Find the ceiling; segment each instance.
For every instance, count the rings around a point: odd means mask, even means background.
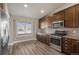
[[[26,8],[24,7],[24,3],[8,3],[8,5],[9,11],[11,15],[22,16],[27,17],[40,18],[46,15],[51,12],[55,11],[56,9],[61,7],[67,3],[27,3],[28,7]],[[39,11],[44,10],[44,13],[42,13]]]

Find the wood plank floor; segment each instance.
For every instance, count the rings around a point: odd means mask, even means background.
[[[16,44],[14,44],[13,49],[11,54],[14,55],[61,55],[63,53],[58,52],[47,45],[43,43],[36,40],[32,40],[34,41],[29,41]]]

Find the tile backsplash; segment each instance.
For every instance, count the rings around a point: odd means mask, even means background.
[[[67,30],[69,35],[79,36],[79,28],[68,28],[66,29],[65,27],[65,30]]]
[[[45,29],[45,32],[50,34],[55,32],[55,30],[63,30],[68,31],[68,35],[70,35],[79,36],[79,28],[64,28],[56,29],[49,28]]]

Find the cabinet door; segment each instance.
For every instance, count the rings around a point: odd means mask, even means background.
[[[71,54],[76,54],[77,52],[77,40],[73,39],[72,40],[72,50]]]
[[[39,19],[39,27],[41,30],[41,21],[43,20]]]
[[[0,3],[0,11],[4,10],[3,9],[3,3]]]
[[[57,16],[57,19],[60,21],[64,20],[64,11],[60,11]]]
[[[72,40],[72,54],[79,54],[79,40],[73,39]]]
[[[54,17],[55,17],[55,20],[53,21],[59,21],[64,20],[64,11],[59,11],[61,12],[56,13]]]
[[[52,28],[53,16],[47,16],[46,20],[46,24],[48,28]]]
[[[75,27],[75,6],[68,8],[65,10],[65,26],[66,28],[70,28]]]
[[[79,28],[79,4],[77,5],[76,6],[76,28]]]
[[[45,40],[47,45],[50,45],[50,42],[49,35],[46,35]]]
[[[63,48],[62,46],[62,52],[66,53],[67,54],[79,54],[79,40],[74,39],[70,38],[63,38],[63,43],[62,44]]]
[[[71,39],[65,38],[63,40],[63,45],[62,50],[64,51],[61,51],[67,54],[71,54],[71,50],[72,52],[71,48],[72,50],[72,44],[71,46],[72,42]]]
[[[39,27],[40,29],[45,28],[45,17],[44,17],[40,19],[39,20]]]

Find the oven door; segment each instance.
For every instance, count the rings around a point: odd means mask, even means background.
[[[60,38],[52,38],[51,41],[51,43],[56,45],[59,46],[60,46],[60,41],[61,43],[60,39],[61,40]]]
[[[53,36],[55,37],[53,37],[49,40],[51,40],[50,46],[60,52],[61,52],[61,37],[58,37],[60,38]]]
[[[55,35],[51,35],[51,39],[50,39],[52,44],[59,46],[61,46],[61,41],[62,37],[60,36]]]

